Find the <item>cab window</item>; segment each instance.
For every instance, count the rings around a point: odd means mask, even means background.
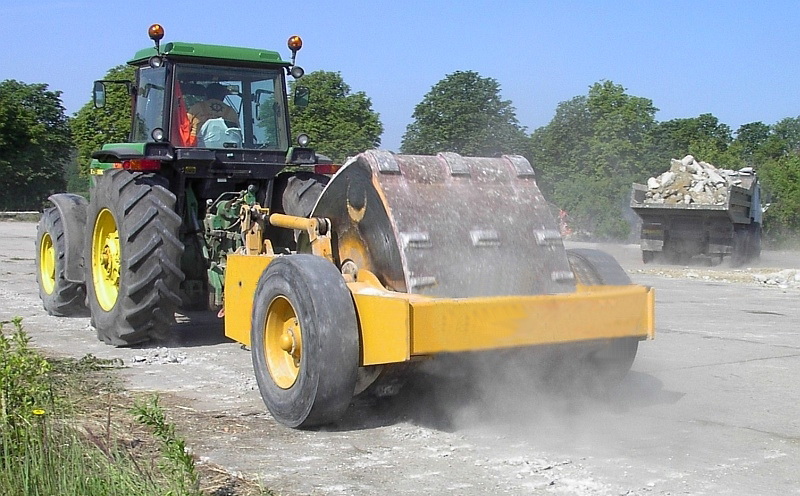
[[[132,131],[133,142],[141,143],[153,141],[151,134],[153,130],[164,126],[164,117],[163,113],[165,93],[166,69],[162,68],[143,68],[139,70],[139,77],[136,90],[136,100]]]
[[[176,82],[173,95],[173,123],[170,140],[178,146],[188,146],[231,149],[236,148],[288,150],[288,131],[286,122],[283,72],[279,69],[230,68],[214,66],[181,64],[176,66],[175,75]]]

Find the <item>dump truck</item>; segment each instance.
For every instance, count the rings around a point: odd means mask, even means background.
[[[690,154],[681,160],[673,159],[671,169],[657,178],[650,178],[647,184],[632,184],[630,206],[641,219],[641,244],[642,260],[646,264],[658,259],[674,264],[687,263],[695,258],[717,265],[728,255],[732,266],[739,266],[760,256],[761,249],[762,217],[760,186],[755,172],[749,167],[736,171],[719,169],[705,162],[697,162]]]
[[[130,91],[133,112],[130,142],[107,144],[93,154],[91,200],[70,194],[55,194],[39,225],[37,239],[37,278],[45,310],[54,315],[88,314],[100,340],[122,347],[168,335],[176,311],[207,308],[223,318],[225,335],[249,347],[261,396],[275,419],[292,428],[330,423],[344,416],[352,398],[411,365],[443,353],[553,349],[580,362],[580,374],[609,386],[619,382],[633,363],[640,341],[654,336],[654,289],[633,284],[613,258],[594,250],[566,250],[530,163],[519,155],[483,159],[442,152],[434,156],[403,155],[371,149],[354,156],[331,176],[330,164],[321,163],[304,134],[291,144],[285,76],[302,77],[303,71],[294,61],[303,40],[290,37],[291,61],[266,50],[177,42],[160,45],[164,29],[156,24],[148,31],[156,46],[137,52],[129,63],[136,67],[136,82],[97,81],[94,88],[95,105],[103,106],[108,85],[122,84]],[[292,99],[301,106],[314,96],[297,81]]]

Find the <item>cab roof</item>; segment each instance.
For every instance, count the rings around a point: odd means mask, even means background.
[[[282,60],[278,52],[259,49],[180,42],[170,42],[162,45],[161,55],[169,57],[187,57],[217,60],[232,60],[250,63],[261,63],[275,65],[290,66],[291,62]],[[139,65],[158,53],[154,47],[138,50],[133,58],[128,61],[128,65]]]

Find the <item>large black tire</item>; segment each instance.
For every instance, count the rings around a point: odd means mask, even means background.
[[[313,255],[302,254],[280,257],[271,262],[259,279],[255,295],[251,327],[251,351],[255,374],[262,398],[275,419],[290,427],[310,427],[334,422],[343,416],[354,394],[359,358],[359,338],[354,304],[340,272],[329,261]]]
[[[603,393],[620,382],[629,371],[634,361],[638,348],[638,339],[634,338],[607,339],[598,344],[583,347],[578,355],[569,357],[577,360],[567,366],[569,371],[577,375],[579,385],[594,393]],[[567,251],[568,260],[578,282],[585,285],[629,285],[632,281],[614,258],[604,252],[588,249],[573,249]]]
[[[75,316],[87,314],[86,301],[86,289],[83,282],[68,281],[65,277],[66,257],[67,245],[66,247],[65,225],[57,208],[53,207],[45,210],[37,226],[36,253],[37,280],[39,289],[39,295],[43,303],[44,308],[50,315],[61,316]],[[73,240],[83,235],[83,233],[74,233]]]
[[[302,217],[309,217],[318,199],[330,179],[323,175],[306,172],[298,172],[289,177],[282,196],[282,201],[283,209],[286,214]]]
[[[750,242],[751,235],[749,229],[745,228],[734,227],[732,243],[730,264],[734,267],[739,267],[745,264],[749,260]]]
[[[176,196],[168,189],[167,179],[156,175],[122,170],[109,170],[99,177],[93,190],[87,216],[86,275],[89,309],[100,340],[115,346],[127,346],[153,339],[163,339],[174,321],[174,313],[180,304],[180,284],[184,277],[179,265],[184,248],[178,236],[181,219],[175,211]]]
[[[748,249],[748,253],[750,260],[755,260],[760,258],[762,247],[762,229],[760,223],[751,223],[749,227],[750,235]]]

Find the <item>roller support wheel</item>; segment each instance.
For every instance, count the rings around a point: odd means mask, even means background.
[[[65,277],[66,247],[65,225],[57,208],[53,207],[45,210],[37,226],[36,255],[37,278],[40,298],[46,311],[51,315],[60,316],[70,316],[85,315],[87,311],[85,302],[86,298],[86,289],[83,282],[68,281]],[[76,233],[77,237],[83,233]]]
[[[100,176],[93,191],[87,218],[86,269],[88,300],[93,323],[101,340],[114,346],[126,346],[153,339],[163,339],[174,321],[174,312],[181,303],[180,284],[184,277],[179,266],[183,248],[178,236],[181,219],[174,210],[176,198],[169,190],[166,179],[156,175],[110,169]]]
[[[578,384],[593,393],[603,393],[620,382],[631,368],[638,349],[638,339],[634,338],[608,339],[595,346],[587,347],[570,369],[577,374]],[[600,251],[587,249],[567,250],[568,260],[578,282],[585,285],[629,285],[632,281],[612,256]]]
[[[276,258],[268,266],[260,277],[255,294],[251,328],[251,351],[254,369],[261,396],[274,418],[286,426],[305,428],[334,422],[343,416],[354,394],[359,358],[359,338],[355,311],[351,296],[339,271],[328,260],[312,255],[300,254]]]

